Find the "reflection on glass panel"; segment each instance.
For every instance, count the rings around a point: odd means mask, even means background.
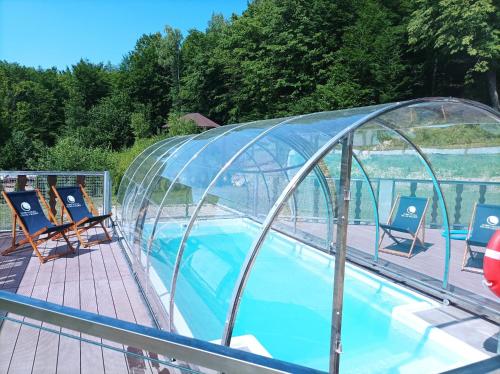
[[[322,370],[328,370],[330,355],[330,338],[332,311],[334,260],[322,247],[315,246],[307,233],[297,232],[292,235],[281,230],[281,223],[278,217],[273,223],[258,254],[243,293],[233,332],[233,339],[250,336],[272,357],[301,364]],[[410,371],[419,367],[420,363],[432,357],[433,365],[440,367],[462,363],[465,359],[461,353],[450,350],[447,344],[427,338],[428,330],[416,328],[404,315],[397,319],[399,312],[417,307],[424,309],[433,308],[437,303],[347,262],[345,272],[343,317],[342,328],[342,353],[341,372],[374,371],[386,372],[404,364]],[[375,236],[373,230],[368,231],[357,221],[351,219],[348,230],[352,241],[348,251],[349,256],[357,249],[361,250]],[[332,177],[337,176],[333,164],[337,151],[326,157]],[[284,212],[288,211],[292,196],[283,205],[279,217],[285,216]],[[310,175],[301,181],[307,186]],[[370,357],[366,362],[359,357]],[[246,228],[240,231],[251,231]]]
[[[180,264],[175,296],[174,320],[176,328],[182,315],[182,325],[187,325],[194,336],[206,339],[220,339],[230,299],[239,271],[257,233],[246,225],[242,236],[240,225],[235,224],[241,220],[258,226],[263,221],[283,190],[300,168],[315,152],[340,131],[376,108],[366,108],[362,110],[314,114],[294,119],[281,126],[277,126],[255,142],[230,164],[227,169],[220,175],[208,192],[202,204],[194,225],[188,234]],[[205,234],[206,228],[219,230],[223,226],[220,219],[215,220],[220,210],[226,211],[228,229],[210,235]],[[204,271],[197,272],[201,281],[195,282],[191,273],[192,262],[196,258],[203,258]],[[305,190],[301,210],[307,213],[308,195],[310,191]],[[206,313],[195,313],[205,304]],[[233,230],[235,226],[238,232],[227,234],[226,230]],[[325,199],[323,195],[318,201],[318,210],[321,201]],[[314,189],[315,183],[312,179],[310,186]],[[217,273],[216,279],[212,278],[212,273]],[[204,330],[195,327],[211,327]],[[213,235],[217,240],[210,240]],[[232,259],[227,267],[228,259]]]
[[[336,165],[334,161],[334,157],[328,157],[319,163],[307,177],[301,182],[283,207],[273,223],[273,228],[303,241],[327,250],[334,237],[334,225],[336,222],[337,208],[336,201],[336,193],[338,186],[338,177],[335,173],[333,165]]]
[[[206,132],[193,137],[179,146],[168,158],[166,165],[159,170],[156,175],[155,182],[148,195],[148,200],[142,203],[139,214],[136,237],[141,243],[146,243],[153,230],[153,225],[165,199],[166,193],[172,190],[178,200],[190,192],[185,189],[171,189],[172,184],[179,173],[200,150],[215,137],[219,134],[228,130],[221,127],[212,131]],[[179,206],[174,214],[183,215],[182,206]]]
[[[163,197],[163,207],[159,217],[155,237],[152,243],[150,254],[150,274],[158,279],[167,290],[171,289],[171,282],[173,269],[181,239],[184,233],[189,219],[208,186],[218,172],[238,150],[272,125],[276,124],[280,120],[273,120],[255,124],[248,124],[242,127],[226,127],[226,132],[220,134],[216,141],[207,144],[198,157],[191,159],[185,169],[177,175],[174,183]],[[224,185],[235,184],[248,191],[247,181],[234,177],[223,181]],[[210,210],[210,216],[226,215],[226,211],[222,206]],[[206,195],[206,201],[211,205],[220,203],[215,195]],[[151,232],[147,232],[145,227],[143,237],[150,237]]]
[[[351,225],[349,229],[348,244],[352,252],[361,255],[371,255],[375,258],[380,257],[387,265],[394,264],[433,277],[437,283],[442,282],[445,273],[447,253],[445,238],[441,235],[443,231],[443,211],[439,203],[438,194],[433,183],[431,170],[425,166],[425,161],[418,154],[411,144],[395,131],[377,125],[378,120],[359,129],[356,134],[354,150],[357,160],[369,177],[378,205],[379,222],[381,226],[377,237],[373,213],[366,225]],[[363,193],[363,181],[356,181],[358,173],[354,172],[353,177],[350,212],[355,216],[364,216],[363,210],[373,210],[372,204],[361,204]],[[406,222],[404,218],[411,215],[413,222]],[[414,213],[402,212],[406,209],[410,210]],[[365,195],[370,192],[365,188]],[[378,239],[383,240],[377,244]]]

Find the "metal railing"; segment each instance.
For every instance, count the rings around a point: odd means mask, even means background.
[[[80,184],[84,185],[96,208],[103,213],[111,211],[111,197],[112,191],[110,173],[107,171],[45,171],[0,171],[0,191],[5,191],[9,192],[35,189],[39,189],[46,199],[53,213],[56,215],[58,209],[56,199],[51,190],[51,186],[71,186]],[[0,194],[0,232],[11,230],[12,224],[11,213],[6,203]]]
[[[500,182],[455,180],[439,180],[446,200],[451,228],[456,229],[467,228],[475,203],[500,203]],[[390,209],[398,194],[410,196],[425,196],[431,198],[426,221],[429,228],[440,228],[442,224],[441,212],[438,205],[438,198],[431,180],[421,179],[387,178],[371,178],[371,184],[379,201],[383,189],[384,197],[393,197],[387,205]],[[352,178],[351,183],[352,199],[349,213],[351,222],[355,224],[373,224],[374,216],[367,183],[364,179]],[[318,199],[313,198],[319,194],[319,187],[315,186],[315,193],[308,196],[299,196],[299,216],[318,217],[325,217],[325,212],[320,211],[323,207],[318,204]],[[383,206],[379,206],[382,222],[384,215]],[[333,179],[333,183],[338,188],[339,179]],[[303,210],[310,209],[309,213]],[[310,201],[303,200],[308,198]]]
[[[192,372],[207,372],[203,368],[214,370],[225,373],[324,373],[317,370],[270,358],[212,343],[175,334],[153,328],[60,305],[0,290],[0,310],[75,331],[121,344],[156,353],[165,357],[182,371],[183,367],[179,362],[188,364],[185,368]]]

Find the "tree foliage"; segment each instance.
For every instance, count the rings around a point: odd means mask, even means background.
[[[409,42],[419,50],[429,50],[435,57],[463,65],[466,72],[464,78],[466,83],[472,83],[476,74],[487,73],[490,100],[493,107],[499,110],[496,76],[496,72],[499,68],[500,52],[500,8],[497,0],[417,0],[408,24]]]
[[[130,122],[129,101],[127,96],[123,93],[119,93],[104,98],[89,111],[89,124],[80,134],[86,145],[95,147],[108,148],[117,150],[132,144],[133,137]]]
[[[162,38],[161,33],[156,33],[149,35],[144,35],[138,40],[134,49],[124,59],[120,67],[117,85],[119,91],[126,92],[134,103],[138,103],[148,107],[147,119],[155,129],[159,129],[164,123],[165,119],[170,111],[171,105],[171,100],[170,93],[172,85],[172,79],[170,70],[163,67],[159,62],[159,55]]]
[[[460,96],[498,105],[497,73],[500,59],[499,8],[496,0],[253,0],[243,14],[226,19],[220,15],[213,15],[205,30],[191,30],[186,35],[167,25],[162,32],[142,35],[117,67],[82,59],[66,70],[32,68],[0,61],[0,168],[9,169],[43,168],[58,169],[96,169],[111,168],[119,176],[136,152],[157,139],[165,123],[169,123],[168,136],[195,133],[199,130],[192,122],[181,120],[178,113],[199,112],[222,124],[402,100],[422,96]]]

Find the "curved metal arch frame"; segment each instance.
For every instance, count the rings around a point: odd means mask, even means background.
[[[194,224],[194,223],[209,192],[221,176],[231,167],[235,160],[239,158],[242,154],[270,132],[279,126],[282,126],[294,120],[304,117],[304,115],[291,117],[268,128],[251,140],[244,146],[237,151],[225,164],[213,178],[209,185],[207,186],[196,207],[192,214],[190,219],[187,225],[180,243],[178,249],[173,272],[171,286],[169,308],[170,328],[172,329],[173,325],[174,307],[175,307],[174,302],[176,286],[180,264],[184,252],[185,244]]]
[[[333,206],[333,202],[330,195],[328,183],[325,176],[320,168],[315,168],[314,171],[320,183],[320,185],[326,198],[327,204],[329,211]],[[309,156],[307,152],[303,147],[299,146],[298,142],[291,139],[284,140],[279,137],[275,138],[287,145],[291,148],[299,153],[305,160]],[[296,196],[292,194],[293,206],[293,216],[294,222],[296,225],[297,213],[297,206]],[[286,171],[291,169],[281,167],[281,169],[275,171],[283,171],[285,175],[289,183],[291,179]],[[332,225],[329,225],[327,237],[331,237],[332,235],[333,229]],[[271,154],[269,150],[265,149],[263,146],[256,143],[256,145],[263,149],[268,153]],[[282,166],[280,162],[279,163],[273,155],[273,158],[279,166]],[[297,166],[292,169],[298,168],[301,166]]]
[[[271,204],[271,194],[267,180],[262,176],[268,171],[263,171],[262,169],[257,163],[254,156],[250,155],[248,157],[252,160],[254,164],[257,169],[254,174],[258,174],[263,180],[265,186],[268,199],[267,199],[269,204]],[[282,166],[281,165],[269,150],[268,150],[262,146],[259,147],[265,152],[275,161],[278,166]],[[286,172],[284,174],[288,181],[290,180]],[[244,175],[245,181],[248,181],[246,177]],[[258,180],[257,178],[257,182],[258,184]]]
[[[170,328],[172,328],[174,324],[175,295],[178,275],[184,251],[184,245],[190,233],[192,225],[191,220],[195,220],[207,194],[222,173],[219,172],[213,179],[211,183],[207,186],[204,194],[201,198],[186,228],[185,234],[181,240],[177,254],[171,284],[169,307]],[[320,169],[316,167],[314,171],[318,178],[327,202],[329,215],[333,208],[333,204],[327,181],[324,175]],[[297,142],[280,139],[278,136],[278,140],[288,145],[306,159],[308,155],[307,151],[298,146]],[[271,153],[253,140],[259,140],[255,138],[244,147],[243,151],[247,149],[246,147],[254,145],[258,146],[271,156],[280,167],[281,165]],[[268,130],[271,130],[275,127],[287,123],[292,120],[301,118],[303,116],[298,116],[277,124],[269,129]],[[333,227],[331,224],[331,220],[328,220],[328,237],[332,238]],[[297,209],[296,200],[293,194],[292,196],[294,207],[294,215],[296,215]],[[243,154],[243,152],[234,159],[228,160],[228,168],[232,165],[236,158]],[[290,178],[286,172],[284,172],[288,181],[290,182]],[[224,172],[228,169],[222,168],[221,171]],[[267,130],[260,135],[266,135]]]
[[[318,162],[321,159],[336,146],[340,139],[350,132],[354,128],[390,110],[398,107],[398,103],[375,111],[359,120],[349,127],[340,132],[329,141],[322,146],[301,168],[294,176],[291,181],[286,187],[268,214],[261,228],[260,234],[254,241],[242,267],[232,296],[224,328],[221,344],[230,346],[230,343],[235,320],[241,299],[242,293],[246,285],[250,271],[253,266],[258,252],[274,220],[280,211],[283,204],[295,190],[303,179],[311,172]]]
[[[325,197],[329,219],[333,211],[335,204],[332,198],[329,184],[319,164],[312,169],[318,179],[321,188]],[[308,149],[302,149],[298,144],[294,139],[291,139],[286,141],[287,144],[292,144],[292,148],[297,151],[302,155],[306,161],[308,154]],[[333,227],[332,220],[328,220],[327,227],[327,243],[331,238],[333,241]],[[292,194],[292,197],[295,201],[294,195],[296,194]],[[310,154],[314,155],[313,151],[309,153]],[[296,173],[300,172],[300,170]]]
[[[262,176],[268,171],[262,171],[261,167],[257,164],[255,159],[252,155],[251,157],[258,169],[259,173],[263,180],[266,187],[266,189],[268,197],[268,203],[271,204],[271,195],[269,187],[266,178]],[[270,156],[276,163],[279,167],[280,166],[283,170],[282,165],[270,151],[261,145],[256,145],[261,147],[260,148]],[[285,170],[283,173],[287,179],[289,182],[290,180],[288,174],[287,174]],[[296,202],[294,198],[294,212],[296,212]]]
[[[316,152],[314,156],[308,160],[282,192],[280,196],[269,213],[262,227],[260,235],[255,240],[242,268],[230,303],[230,308],[226,320],[221,343],[227,346],[231,345],[230,344],[236,316],[241,299],[242,293],[247,283],[251,268],[255,262],[256,257],[273,222],[284,203],[295,190],[300,183],[311,171],[316,165],[344,136],[370,121],[376,119],[382,115],[401,108],[417,104],[429,102],[442,102],[461,103],[484,110],[496,116],[499,116],[493,109],[481,104],[467,100],[462,100],[451,98],[424,98],[422,99],[416,99],[403,102],[398,102],[375,111],[367,115],[340,132]],[[447,235],[447,241],[449,242],[449,235]],[[425,155],[423,159],[425,162]]]
[[[158,148],[153,151],[148,157],[152,155],[157,151],[163,151],[159,157],[151,166],[145,174],[141,181],[138,185],[138,189],[134,196],[132,201],[130,205],[131,209],[127,210],[128,214],[124,215],[124,219],[132,222],[133,220],[132,214],[136,202],[140,199],[144,200],[145,196],[144,192],[148,190],[143,190],[143,187],[155,165],[157,165],[163,157],[176,146],[181,146],[191,138],[187,136],[188,137],[178,137],[172,138],[172,141],[163,144]],[[161,150],[165,146],[169,147],[165,150]],[[180,140],[180,142],[176,144],[175,140]],[[171,155],[164,161],[167,162]],[[139,197],[139,191],[141,191],[141,197]],[[132,209],[132,212],[128,211]]]
[[[129,184],[126,189],[125,194],[128,195],[134,195],[129,198],[129,202],[127,205],[126,209],[123,209],[121,220],[123,222],[125,222],[125,217],[127,216],[126,211],[128,212],[128,208],[131,200],[135,199],[137,193],[137,189],[132,193],[132,185],[138,188],[138,184],[134,180],[138,172],[138,171],[149,158],[149,156],[166,144],[171,143],[176,138],[167,138],[155,144],[156,147],[150,151],[135,169],[132,175],[131,175]],[[149,149],[154,146],[147,148]]]
[[[139,160],[140,156],[144,154],[149,150],[153,148],[153,149],[150,153],[150,154],[160,147],[166,142],[173,140],[175,138],[167,138],[150,146],[145,149],[138,155],[127,169],[124,175],[125,178],[126,173],[131,169],[134,164],[134,161]],[[124,196],[124,197],[128,195],[129,188],[132,183],[134,177],[137,172],[138,168],[144,163],[147,158],[147,157],[140,161],[129,179],[129,184],[125,187]],[[123,212],[120,218],[120,221],[123,225]],[[123,177],[119,187],[119,190],[124,180],[124,178]],[[122,207],[122,213],[123,209]]]

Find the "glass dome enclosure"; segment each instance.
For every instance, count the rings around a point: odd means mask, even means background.
[[[457,294],[471,304],[479,302],[492,313],[500,312],[500,306],[488,293],[478,294],[478,276],[481,247],[470,254],[456,235],[467,235],[477,203],[500,206],[500,114],[479,103],[451,98],[427,98],[410,101],[223,126],[197,135],[168,138],[148,148],[133,161],[119,185],[117,214],[134,266],[164,328],[189,336],[233,346],[251,346],[255,352],[328,371],[335,321],[334,292],[335,257],[344,244],[348,263],[345,269],[345,288],[335,289],[335,295],[344,293],[343,352],[341,368],[361,370],[359,355],[375,358],[380,339],[398,353],[407,340],[418,344],[419,331],[408,337],[395,327],[394,313],[403,303],[433,303],[390,279],[410,279],[413,287],[437,297],[451,299]],[[381,225],[390,222],[402,198],[420,198],[425,204],[415,246],[407,240],[385,235]],[[411,358],[400,352],[401,360],[416,361],[437,349],[429,342]],[[471,358],[448,354],[439,358],[443,368]],[[397,364],[379,353],[379,368],[386,369]],[[367,322],[360,331],[354,318],[363,318]],[[383,278],[366,268],[382,268]]]

